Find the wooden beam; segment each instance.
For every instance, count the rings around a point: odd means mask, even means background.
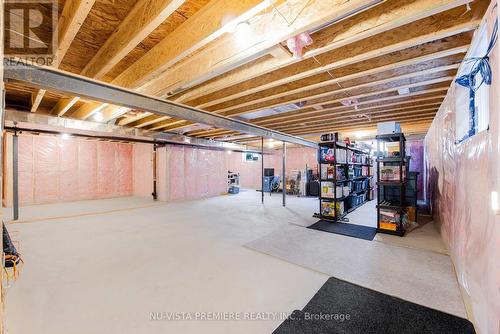
[[[115,30],[81,72],[81,75],[93,78],[100,79],[107,73],[122,59],[162,23],[179,7],[186,1],[184,0],[139,0],[125,18]]]
[[[291,130],[286,132],[287,134],[298,135],[302,135],[322,132],[325,131],[330,131],[343,127],[347,129],[351,129],[357,126],[362,125],[360,126],[374,125],[378,122],[391,121],[411,121],[432,120],[435,116],[435,112],[430,112],[417,116],[399,116],[393,117],[391,116],[379,118],[375,118],[375,122],[366,120],[352,121],[345,123],[338,123],[338,125],[334,124],[314,127],[307,127],[303,129]]]
[[[211,2],[187,20],[176,29],[125,71],[118,76],[113,82],[114,84],[129,88],[135,88],[151,80],[180,60],[212,41],[223,34],[227,28],[221,30],[221,22],[229,15],[234,15],[235,19],[240,22],[248,19],[267,7],[269,3],[265,3],[261,0],[240,0],[236,1],[226,0],[216,0]]]
[[[352,86],[333,86],[337,88],[329,87],[326,89],[321,89],[322,93],[313,94],[307,93],[307,92],[301,95],[294,94],[285,97],[272,100],[268,102],[253,104],[248,104],[251,108],[251,109],[239,107],[233,107],[212,111],[218,114],[229,115],[237,115],[280,106],[305,101],[309,101],[335,95],[341,93],[347,92],[347,98],[345,94],[342,98],[342,100],[348,99],[353,90],[387,84],[401,80],[419,77],[424,78],[433,74],[439,74],[441,71],[445,76],[451,70],[457,70],[460,63],[449,65],[436,67],[416,72],[412,72],[411,70],[407,73],[379,80],[373,80],[372,77],[366,76],[368,82],[359,83]]]
[[[436,59],[459,54],[460,53],[465,53],[468,48],[468,44],[466,45],[460,46],[413,58],[394,63],[373,68],[363,71],[357,72],[333,79],[324,81],[319,83],[301,87],[296,89],[288,90],[282,93],[274,94],[259,99],[253,98],[253,94],[249,96],[249,102],[243,103],[226,108],[222,108],[218,109],[214,108],[209,108],[208,111],[223,112],[229,110],[254,104],[269,101],[280,98],[280,103],[285,104],[305,100],[311,97],[313,95],[307,95],[307,91],[315,90],[316,91],[324,86],[324,90],[329,91],[333,90],[327,86],[354,79],[367,77],[371,75],[378,74],[382,72],[394,70],[420,63],[429,63],[429,67],[433,65],[431,61]],[[293,98],[285,101],[281,100],[288,96]],[[208,105],[197,106],[201,108],[206,108]],[[263,110],[267,106],[259,105]],[[337,89],[339,87],[334,87],[338,91],[342,91]]]
[[[412,110],[405,110],[388,111],[384,110],[370,113],[369,114],[361,113],[358,114],[352,113],[348,115],[338,116],[334,116],[326,119],[309,121],[306,120],[300,124],[271,126],[270,128],[284,132],[291,131],[298,129],[310,128],[320,126],[326,126],[330,124],[350,124],[350,122],[357,121],[361,119],[366,120],[364,119],[374,120],[385,117],[393,117],[395,118],[400,116],[415,115],[419,116],[423,114],[434,113],[439,109],[439,104],[425,108],[415,108]]]
[[[78,97],[73,97],[71,98],[63,98],[58,101],[56,105],[52,108],[51,113],[51,114],[59,116],[63,116],[72,106],[78,102],[80,98]]]
[[[285,59],[285,60],[290,58],[293,57],[293,54],[284,46],[280,43],[270,49],[269,54],[276,58],[281,59]]]
[[[441,93],[447,90],[449,87],[442,87],[438,88],[415,92],[402,96],[398,95],[375,99],[371,100],[361,101],[357,104],[360,106],[360,110],[367,110],[362,107],[363,105],[380,107],[398,105],[405,102],[408,103],[414,103],[431,99],[444,98],[445,94],[433,95],[436,93]],[[307,108],[279,114],[275,115],[262,117],[251,121],[252,123],[267,127],[267,123],[272,122],[270,123],[291,119],[298,116],[306,119],[308,117],[327,112],[334,112],[339,110],[343,110],[347,107],[340,105],[340,106],[318,110],[307,111]],[[230,133],[234,131],[222,129],[213,129],[211,130],[199,130],[187,133],[190,136],[209,136],[220,133]],[[405,98],[405,101],[385,103],[388,101],[400,100]],[[425,97],[418,98],[423,95]]]
[[[113,84],[129,88],[137,88],[142,84],[146,83],[154,78],[160,73],[190,54],[203,47],[226,32],[235,22],[239,22],[247,20],[258,13],[269,5],[269,2],[261,0],[241,0],[237,1],[227,0],[213,0],[183,23],[131,66],[129,67],[112,81]],[[235,17],[222,28],[220,24],[230,16]],[[107,114],[120,116],[115,110],[111,110]],[[278,0],[279,3],[284,0]]]
[[[276,10],[270,11],[248,21],[252,32],[249,36],[242,37],[237,34],[228,34],[215,41],[205,52],[194,55],[188,59],[172,67],[148,82],[141,86],[141,91],[155,95],[164,96],[179,89],[185,89],[205,81],[266,54],[277,44],[299,33],[312,30],[366,9],[371,5],[377,4],[377,0],[331,0],[327,1],[321,0],[297,0],[288,2],[276,7],[281,15],[276,14]],[[290,22],[286,22],[283,17],[292,18]]]
[[[427,50],[418,50],[418,45],[439,41],[462,33],[467,30],[474,30],[480,22],[478,21],[459,23],[454,26],[450,21],[449,26],[436,31],[434,26],[424,29],[416,30],[420,33],[414,38],[408,38],[412,36],[403,28],[396,32],[392,32],[391,38],[384,42],[388,44],[390,40],[392,44],[386,45],[382,43],[384,36],[376,36],[370,39],[362,41],[346,50],[342,49],[331,57],[329,63],[322,59],[322,65],[314,68],[307,66],[304,71],[298,72],[297,66],[291,66],[262,77],[256,77],[254,87],[245,85],[238,85],[201,99],[197,99],[188,104],[204,109],[213,106],[217,109],[221,109],[216,105],[220,105],[224,102],[233,100],[265,91],[271,93],[273,92],[272,88],[284,87],[294,81],[299,81],[304,83],[297,91],[322,87],[334,82],[338,78],[317,83],[313,80],[321,74],[345,67],[352,64],[373,61],[372,67],[377,67],[376,59],[390,70],[389,59],[399,57],[400,65],[394,68],[409,65],[421,61],[417,59],[413,62],[404,58],[409,56],[402,52],[398,55],[393,53],[405,50],[406,54],[412,51],[422,56],[422,62],[434,59],[467,52],[470,40],[458,39],[435,45],[437,52],[429,52],[437,55],[425,59]],[[274,94],[259,94],[259,97],[271,99]],[[377,49],[372,46],[383,45]],[[407,60],[406,65],[400,59]],[[222,97],[214,99],[212,98],[221,95]],[[381,56],[387,56],[387,60]],[[279,78],[273,81],[273,77]],[[277,88],[278,92],[283,91]],[[449,49],[448,54],[445,49]]]
[[[411,101],[402,101],[395,103],[383,103],[378,105],[366,107],[358,107],[357,112],[368,112],[382,108],[389,110],[411,108],[417,106],[424,106],[443,103],[442,102],[444,95],[428,98],[418,99]],[[355,109],[352,107],[337,108],[333,109],[333,108],[328,109],[323,112],[312,114],[292,116],[284,119],[280,119],[256,122],[258,121],[251,122],[263,126],[267,126],[271,124],[284,124],[298,122],[305,120],[316,119],[324,117],[326,115],[339,115]],[[425,102],[423,103],[417,103],[419,102]]]
[[[92,102],[85,104],[82,106],[71,115],[72,118],[85,119],[86,119],[104,108],[110,104],[105,103],[95,102]]]
[[[303,107],[311,107],[317,105],[323,105],[327,103],[338,103],[348,99],[357,99],[370,96],[376,94],[380,94],[397,91],[399,89],[408,88],[412,88],[420,86],[451,81],[454,79],[454,75],[440,76],[436,75],[436,77],[426,81],[424,76],[422,81],[411,83],[398,83],[391,81],[387,81],[391,84],[389,88],[383,88],[378,90],[375,84],[372,88],[371,84],[366,92],[350,94],[347,96],[336,96],[330,97],[330,95],[337,93],[335,92],[329,95],[324,95],[313,100],[309,100]],[[241,114],[253,112],[261,110],[259,107],[258,109],[254,109],[241,111],[234,111],[222,113],[222,115],[234,117]],[[402,80],[402,82],[406,81],[410,82],[412,77],[408,77]],[[384,82],[379,85],[388,84]],[[392,86],[393,83],[396,86]]]
[[[390,30],[398,28],[407,24],[471,2],[466,0],[462,1],[444,0],[437,1],[433,0],[404,1],[389,1],[370,10],[345,20],[343,24],[334,25],[325,29],[325,35],[324,40],[317,42],[320,46],[305,53],[304,60],[327,52]],[[297,58],[285,61],[274,58],[267,58],[232,71],[208,83],[189,90],[173,97],[175,101],[184,103],[198,97],[212,93],[273,71],[298,62]],[[207,62],[199,57],[192,61]]]
[[[303,123],[309,124],[311,122],[328,121],[334,119],[339,119],[351,117],[357,115],[367,114],[370,115],[379,113],[384,112],[388,112],[411,111],[415,109],[430,108],[430,107],[435,108],[440,106],[443,100],[431,103],[413,104],[401,106],[397,106],[393,108],[381,107],[370,109],[352,109],[347,111],[336,113],[332,113],[319,115],[314,117],[307,117],[303,119],[299,120],[289,121],[279,121],[275,123],[269,123],[264,126],[268,127],[281,127],[292,126]]]
[[[409,98],[412,101],[422,101],[414,98],[420,99],[435,98],[437,93],[440,97],[445,97],[442,93],[449,89],[446,87],[439,87],[421,91],[411,92],[403,96],[399,95],[394,95],[380,98],[361,100],[356,104],[362,108],[363,105],[371,105],[377,103],[381,103],[385,105],[385,101],[391,101]],[[281,119],[286,119],[298,115],[305,117],[318,114],[322,112],[339,110],[346,107],[341,104],[337,106],[329,108],[324,108],[321,110],[316,110],[313,106],[312,110],[308,107],[285,113],[257,118],[252,121],[257,124],[261,124],[267,121],[273,121]]]
[[[58,48],[55,55],[54,60],[51,66],[57,68],[58,68],[71,44],[95,2],[95,0],[66,0],[60,17],[58,23]],[[32,101],[31,112],[36,112],[47,90],[37,89],[32,93]]]

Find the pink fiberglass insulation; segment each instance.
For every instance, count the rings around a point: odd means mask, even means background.
[[[153,166],[152,162],[153,152],[153,145],[148,144],[137,143],[133,145],[133,193],[135,196],[150,197],[153,191]]]
[[[169,188],[169,200],[178,201],[176,200],[195,199],[220,195],[226,191],[227,177],[224,159],[224,152],[212,150],[178,146],[173,145],[167,147],[168,152]]]
[[[120,196],[127,196],[132,194],[132,145],[93,141],[75,138],[64,139],[60,137],[53,136],[21,134],[19,138],[19,200],[21,205],[59,202]]]
[[[317,160],[317,153],[316,149],[303,147],[298,148],[291,148],[287,149],[286,164],[286,168],[287,172],[294,170],[305,170],[307,163],[307,167],[316,171],[318,163]]]
[[[185,180],[185,165],[184,152],[185,148],[180,146],[169,146],[170,156],[170,162],[169,166],[170,170],[170,200],[185,200],[185,188],[184,184]]]
[[[26,135],[20,135],[18,138],[18,156],[19,160],[18,167],[18,176],[19,184],[18,182],[19,196],[19,202],[20,206],[30,204],[34,202],[34,158],[33,143],[34,137]],[[12,205],[10,202],[8,205]]]
[[[424,140],[409,140],[406,144],[406,153],[411,156],[410,165],[410,171],[417,172],[419,173],[417,181],[418,197],[419,201],[424,199],[423,187],[424,167]]]
[[[58,201],[60,197],[59,186],[60,180],[59,176],[60,158],[60,148],[58,144],[58,137],[49,136],[35,136],[34,140],[34,199],[35,203],[52,202]]]
[[[493,75],[493,81],[489,91],[489,131],[483,131],[457,145],[455,136],[456,102],[463,99],[464,90],[459,91],[453,83],[432,124],[425,138],[425,146],[427,177],[427,187],[434,219],[440,224],[441,233],[448,247],[455,266],[459,282],[467,296],[466,301],[471,307],[475,324],[480,333],[498,334],[500,319],[500,217],[494,210],[492,202],[499,190],[499,135],[499,102],[498,97],[500,75],[497,43],[490,56]],[[496,15],[487,10],[488,35],[490,37]],[[469,91],[465,91],[465,102]]]
[[[80,199],[90,199],[95,198],[96,194],[97,184],[97,177],[98,173],[97,168],[97,142],[95,141],[80,140],[78,149],[79,157],[83,157],[79,159],[78,172],[78,178],[79,182],[78,186],[79,196]]]
[[[206,150],[202,149],[195,149],[196,153],[196,159],[195,164],[196,168],[195,181],[196,179],[195,186],[195,191],[196,197],[206,197],[208,194],[208,187],[209,167],[208,154]]]
[[[102,142],[98,142],[97,149],[97,158],[98,164],[97,168],[98,174],[97,191],[98,197],[105,197],[106,194],[113,193],[115,182],[116,184],[115,178],[117,174],[114,169],[116,156],[115,155],[116,148],[116,143]]]

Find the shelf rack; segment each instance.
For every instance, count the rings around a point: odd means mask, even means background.
[[[405,212],[406,177],[408,177],[408,171],[409,161],[406,157],[406,140],[403,133],[393,133],[395,134],[376,135],[377,145],[377,202],[377,232],[382,233],[404,236],[405,232],[403,224],[403,219]],[[395,227],[395,230],[387,228],[381,220],[381,210],[390,210],[399,216],[399,220]],[[381,180],[381,167],[388,166],[399,166],[399,180],[393,181]],[[384,146],[388,143],[399,143],[399,156],[395,157],[380,157],[381,148],[381,144]],[[386,193],[385,187],[399,187],[399,201],[395,202],[389,202],[384,197]]]
[[[320,142],[318,153],[318,160],[320,171],[320,176],[319,213],[313,215],[315,217],[333,222],[346,221],[345,216],[359,207],[368,201],[373,199],[371,195],[372,188],[370,180],[372,179],[371,170],[373,166],[371,162],[370,152],[332,141],[333,142]],[[368,180],[368,184],[367,188],[360,191],[353,190],[346,196],[337,197],[337,185],[342,185],[352,181]],[[349,208],[345,205],[345,201],[352,196],[362,194],[367,193],[366,199],[363,203]],[[349,178],[349,166],[368,167],[368,171],[367,175],[354,177]],[[334,198],[322,197],[322,183],[329,182],[334,183]],[[335,217],[322,215],[323,210],[322,205],[323,202],[334,202]],[[333,150],[333,161],[322,161],[321,148],[328,148]],[[333,178],[323,178],[322,175],[323,166],[333,166],[334,173]],[[349,161],[348,156],[348,150],[354,154],[361,155],[361,162],[357,162]],[[343,168],[347,179],[337,180],[337,167]],[[345,150],[346,161],[338,161],[337,150]],[[344,202],[344,213],[338,213],[338,203]]]

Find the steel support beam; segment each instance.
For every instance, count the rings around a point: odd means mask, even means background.
[[[262,136],[261,141],[261,203],[264,204],[264,139]]]
[[[92,100],[149,112],[162,116],[167,116],[248,134],[277,140],[314,148],[318,148],[317,143],[298,137],[219,115],[159,98],[139,93],[134,91],[51,68],[38,66],[5,58],[4,80],[24,82],[29,85],[48,90],[63,92],[70,95],[85,97]]]
[[[18,179],[18,136],[17,131],[15,131],[13,137],[13,220],[18,220],[19,216],[19,212]]]
[[[36,113],[23,112],[12,110],[6,110],[5,115],[5,125],[6,129],[58,134],[65,133],[77,136],[134,142],[139,142],[163,144],[175,144],[217,149],[230,150],[238,152],[249,152],[260,153],[259,147],[250,147],[245,145],[185,136],[179,134],[163,133],[109,124],[63,118],[44,115]]]
[[[283,207],[286,207],[286,142],[283,142],[282,159],[282,171],[283,177],[282,198],[282,203]]]

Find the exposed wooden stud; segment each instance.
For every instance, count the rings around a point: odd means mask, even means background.
[[[288,1],[277,7],[283,16],[296,18],[288,25],[273,11],[261,15],[253,20],[248,20],[253,33],[244,40],[244,44],[236,34],[228,34],[215,41],[206,52],[196,54],[185,61],[175,65],[160,75],[141,86],[141,91],[155,95],[164,96],[179,89],[185,89],[210,79],[257,58],[269,52],[269,50],[277,44],[299,33],[313,29],[338,19],[345,18],[378,2],[374,0],[351,0],[347,2],[343,0],[317,1],[303,0]]]
[[[164,21],[179,7],[186,1],[184,0],[139,0],[128,15],[120,24],[82,71],[81,75],[99,79],[101,78],[109,71],[144,39]]]
[[[51,114],[59,116],[63,116],[72,106],[78,102],[80,98],[78,97],[73,97],[71,98],[64,98],[59,100],[56,105],[52,108],[51,113]]]
[[[55,55],[54,60],[51,66],[58,68],[77,33],[82,25],[95,2],[95,0],[67,0],[64,5],[61,15],[58,22],[58,42],[59,40],[58,48]],[[31,112],[36,112],[47,90],[37,89],[33,92],[32,99]]]
[[[216,0],[211,2],[190,18],[164,39],[144,56],[116,78],[113,83],[120,86],[131,88],[136,88],[141,85],[148,82],[180,60],[223,34],[227,28],[221,30],[221,22],[223,22],[224,17],[230,14],[239,17],[237,21],[248,19],[262,10],[266,8],[268,4],[262,5],[262,0],[241,0],[237,1],[223,0]]]
[[[457,70],[460,64],[451,64],[453,65],[442,66],[417,72],[411,72],[375,81],[368,77],[370,81],[351,86],[339,86],[335,90],[331,88],[326,89],[322,89],[323,93],[312,95],[305,94],[301,95],[292,94],[290,99],[283,98],[273,100],[272,99],[268,105],[266,100],[263,104],[258,103],[258,110],[263,109],[276,107],[282,105],[304,101],[310,101],[313,99],[318,99],[345,92],[349,93],[343,96],[342,100],[349,99],[352,94],[350,92],[358,89],[375,86],[386,84],[400,80],[408,79],[417,77],[421,77],[425,78],[428,75],[434,74],[442,72],[445,73],[450,70]],[[238,106],[218,110],[213,112],[228,115],[237,115],[257,111],[256,108],[251,109],[248,111]],[[248,106],[252,107],[254,104],[244,104],[244,107]]]
[[[293,55],[286,47],[279,43],[278,44],[270,49],[269,54],[276,58],[281,59],[287,59],[293,57]]]
[[[395,1],[380,5],[366,12],[357,15],[344,21],[345,23],[328,27],[327,42],[322,46],[305,53],[304,60],[344,46],[390,30],[395,29],[407,24],[465,4],[472,1],[451,1],[420,0],[408,3]],[[249,79],[260,76],[298,62],[295,58],[285,61],[274,58],[269,58],[237,69],[211,82],[192,89],[176,96],[174,100],[180,102],[190,101],[197,97],[206,95],[240,83]]]

